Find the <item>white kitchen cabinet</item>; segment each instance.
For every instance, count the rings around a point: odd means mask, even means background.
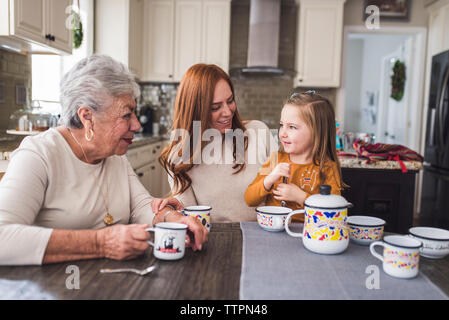
[[[127,156],[140,181],[153,197],[166,197],[170,190],[167,178],[167,174],[158,161],[158,158],[162,150],[165,146],[167,142],[159,142],[147,144],[142,146],[133,148],[128,151]]]
[[[296,58],[296,68],[297,74],[294,80],[294,87],[340,87],[340,77],[342,46],[344,2],[347,0],[296,0],[299,1]]]
[[[54,50],[59,53],[63,52],[72,54],[72,33],[70,29],[66,27],[66,21],[69,17],[70,13],[66,13],[66,8],[70,6],[72,2],[71,0],[0,0],[0,8],[2,12],[0,22],[0,36],[7,36],[39,44]]]
[[[174,0],[146,0],[144,6],[144,12],[145,22],[143,36],[143,70],[142,81],[148,81],[169,82],[173,81],[174,28],[174,16],[175,4]]]
[[[135,170],[136,173],[140,181],[148,191],[153,197],[162,198],[166,197],[167,191],[164,187],[162,177],[162,168],[159,164],[157,160],[154,160],[140,168]]]
[[[45,16],[44,7],[45,0],[19,0],[15,1],[11,1],[11,10],[10,14],[15,18],[10,23],[11,30],[11,34],[19,37],[23,37],[24,39],[39,42],[45,41]]]
[[[205,62],[211,64],[215,64],[221,67],[223,70],[228,71],[229,67],[230,34],[230,27],[231,7],[228,1],[222,1],[211,0],[203,2],[203,17],[202,38],[203,42],[202,49],[202,57]]]
[[[68,14],[66,9],[71,5],[72,1],[70,0],[47,0],[48,4],[48,33],[55,38],[52,41],[51,46],[55,48],[68,53],[72,53],[73,33],[70,29],[66,27],[66,23],[69,16],[70,12]]]
[[[444,51],[449,50],[449,1],[439,1],[429,8],[430,15],[429,16],[429,27],[428,56],[432,56],[439,53]]]
[[[144,19],[146,24],[144,31],[144,73],[142,79],[144,81],[179,82],[187,69],[195,63],[213,63],[228,71],[229,65],[230,31],[230,0],[148,0],[145,2]]]
[[[142,56],[143,25],[144,23],[143,18],[144,0],[95,0],[95,53],[105,54],[110,56],[126,65],[139,80],[142,76],[143,63]]]
[[[202,15],[202,1],[194,0],[177,0],[175,3],[175,18],[176,16],[175,31],[174,58],[174,81],[180,81],[186,70],[191,66],[202,61],[201,52],[201,41],[202,35],[201,31]]]

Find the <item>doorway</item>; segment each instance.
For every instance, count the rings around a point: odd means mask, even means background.
[[[391,27],[374,30],[369,30],[360,26],[346,26],[344,32],[342,71],[342,85],[337,91],[337,117],[341,124],[343,132],[360,132],[373,134],[376,142],[404,145],[414,150],[420,150],[420,136],[424,78],[425,39],[426,33],[425,28]],[[406,78],[402,98],[398,101],[391,98],[391,76],[393,72],[393,66],[397,60],[405,64]]]

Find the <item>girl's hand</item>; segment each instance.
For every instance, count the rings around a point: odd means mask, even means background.
[[[181,210],[184,208],[183,207],[182,203],[178,200],[174,198],[164,198],[166,199],[158,198],[153,198],[151,204],[152,210],[154,214],[156,214],[166,206],[169,205],[173,206],[176,210]]]
[[[290,176],[290,164],[288,163],[279,163],[269,175],[265,177],[264,182],[264,186],[266,190],[270,190],[274,183],[283,177],[289,178]]]
[[[278,185],[276,189],[272,191],[274,195],[273,197],[277,200],[282,201],[282,200],[287,201],[295,202],[302,205],[307,195],[303,190],[296,185],[292,183],[284,184],[286,183],[282,183]]]

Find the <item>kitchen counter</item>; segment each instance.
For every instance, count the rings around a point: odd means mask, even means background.
[[[339,156],[341,168],[354,168],[369,169],[373,169],[402,170],[398,162],[394,160],[385,160],[367,163],[367,159],[363,158],[351,157],[347,157]],[[418,161],[403,161],[404,164],[409,171],[418,171],[423,168],[422,163]]]
[[[19,146],[21,142],[26,136],[17,136],[6,134],[0,134],[0,160],[9,160],[11,153]],[[154,143],[169,139],[165,136],[155,136],[144,134],[138,133],[140,134],[135,134],[133,141],[129,148],[130,149],[142,146],[148,144]]]
[[[0,160],[9,160],[10,154],[18,147],[25,136],[19,136],[9,135],[5,133],[6,134],[0,134]]]
[[[161,141],[168,140],[168,137],[164,135],[160,136],[154,136],[146,134],[141,133],[135,134],[133,142],[129,147],[129,149],[131,149],[139,147],[148,144],[156,143]]]

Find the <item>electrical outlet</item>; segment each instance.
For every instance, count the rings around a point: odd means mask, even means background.
[[[25,105],[27,102],[27,88],[23,85],[16,85],[16,104],[19,105]]]

